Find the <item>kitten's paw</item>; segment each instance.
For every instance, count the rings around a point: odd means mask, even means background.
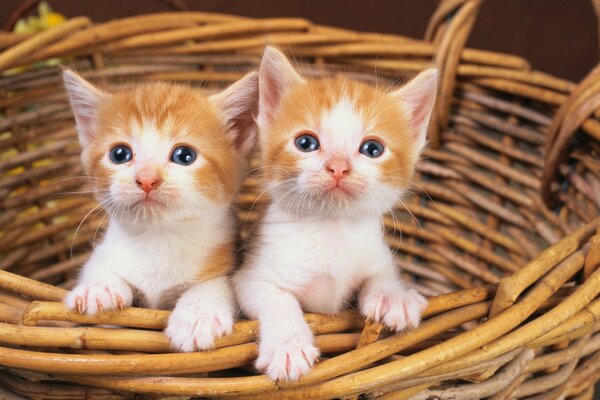
[[[410,289],[401,291],[397,293],[383,293],[374,291],[362,297],[360,303],[360,309],[362,314],[373,321],[382,323],[398,332],[408,328],[414,328],[419,325],[421,315],[427,304],[427,300],[414,289]]]
[[[213,348],[215,339],[232,332],[234,320],[231,310],[226,307],[220,308],[203,309],[197,306],[192,306],[187,304],[182,306],[176,306],[168,321],[168,325],[165,331],[170,340],[172,346],[175,350],[183,352],[189,352],[201,350],[207,350]]]
[[[315,363],[319,356],[319,350],[314,346],[312,333],[297,336],[291,340],[281,341],[261,341],[259,349],[259,356],[255,365],[257,369],[264,372],[274,381],[280,381],[297,380],[302,376],[307,374]]]
[[[100,312],[117,309],[121,309],[131,306],[133,299],[133,294],[131,289],[126,283],[104,283],[97,282],[88,284],[81,284],[75,287],[67,296],[65,300],[67,307],[71,310],[75,310],[82,314],[86,314],[93,315]]]

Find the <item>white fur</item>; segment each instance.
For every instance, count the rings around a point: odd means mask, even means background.
[[[133,161],[123,164],[115,164],[110,161],[108,153],[99,161],[112,172],[109,188],[96,194],[110,218],[105,236],[82,269],[77,286],[65,297],[67,308],[89,314],[130,306],[133,301],[133,288],[139,290],[150,307],[155,308],[163,304],[165,294],[172,290],[186,290],[178,301],[170,318],[166,332],[176,350],[185,351],[204,350],[212,347],[215,338],[231,332],[235,313],[233,294],[227,277],[223,276],[200,282],[196,279],[202,274],[202,267],[215,249],[234,240],[233,216],[230,212],[231,199],[223,196],[217,201],[210,200],[201,189],[196,188],[195,179],[198,170],[207,162],[199,151],[195,161],[187,167],[169,161],[172,149],[183,141],[189,145],[199,147],[192,135],[179,131],[177,138],[170,135],[171,123],[167,120],[162,126],[165,132],[160,132],[152,120],[152,115],[139,126],[133,123],[122,132],[134,154]],[[84,152],[89,150],[94,134],[90,129],[96,117],[98,90],[74,73],[65,70],[64,77],[76,119]],[[244,119],[237,113],[245,112],[252,123],[251,102],[247,97],[256,97],[257,83],[255,74],[249,74],[242,80],[242,84],[211,98],[225,119]],[[155,205],[139,205],[147,196],[136,184],[136,177],[140,170],[153,170],[163,181],[159,188],[147,194]],[[235,132],[242,137],[238,149],[241,155],[252,145],[254,129],[250,123]],[[233,96],[237,102],[228,101],[227,96]],[[243,90],[244,94],[240,95],[235,89]]]
[[[228,213],[215,207],[212,213],[208,213],[203,217],[188,221],[183,220],[155,222],[150,226],[137,226],[128,224],[113,218],[110,222],[103,241],[94,250],[90,258],[81,271],[78,284],[90,287],[100,282],[114,285],[125,283],[141,290],[150,307],[155,308],[162,304],[164,292],[176,286],[188,284],[198,273],[203,262],[212,249],[228,240],[231,227]],[[67,298],[67,304],[72,309],[77,309],[74,296],[78,290],[74,289]],[[115,304],[104,304],[104,310],[117,308]],[[90,291],[88,305],[94,303],[93,292]],[[85,311],[90,314],[94,314],[96,309],[92,308]],[[124,306],[131,305],[132,296],[126,296],[130,299]]]
[[[317,134],[321,146],[319,150],[305,153],[297,149],[292,139],[287,143],[286,151],[294,153],[298,159],[296,166],[299,172],[290,179],[280,182],[267,182],[267,188],[273,201],[264,218],[255,244],[233,281],[240,305],[247,315],[260,320],[260,336],[259,355],[255,365],[274,380],[295,380],[309,371],[319,354],[302,312],[338,313],[350,300],[355,292],[359,292],[359,308],[362,314],[397,331],[418,325],[426,300],[414,290],[406,287],[385,241],[382,225],[382,215],[398,201],[408,183],[389,185],[382,180],[380,164],[393,155],[388,147],[380,158],[369,158],[357,152],[365,137],[377,134],[348,98],[342,98],[338,103],[318,116],[311,116],[309,126],[295,126],[293,132],[311,131]],[[275,49],[266,48],[259,72],[260,80],[259,87],[260,105],[258,121],[262,144],[269,140],[270,115],[276,108],[287,87],[301,81],[283,54]],[[333,158],[345,160],[351,171],[343,180],[352,196],[334,195],[325,188],[332,179],[326,171],[326,163]],[[435,98],[435,87],[430,85],[426,95],[416,95],[410,90],[392,94],[407,96],[408,103],[402,106],[412,121],[414,113],[428,113],[432,110],[417,110],[418,99],[426,99],[427,107],[432,107],[431,98]],[[414,127],[417,132],[414,152],[420,152],[427,123],[430,116],[418,114],[423,117]],[[425,86],[418,82],[412,87],[419,91]]]
[[[244,266],[234,278],[234,284],[240,305],[246,314],[261,321],[261,336],[259,357],[255,365],[275,380],[297,379],[308,372],[318,354],[312,336],[303,318],[302,310],[312,312],[336,313],[342,309],[356,291],[360,290],[359,305],[363,315],[383,323],[396,330],[417,326],[426,302],[416,291],[407,289],[401,279],[389,248],[384,240],[381,216],[402,195],[400,190],[386,187],[379,179],[380,171],[372,159],[353,154],[360,143],[362,121],[348,101],[344,100],[323,116],[320,136],[323,149],[322,155],[301,152],[301,172],[296,181],[287,186],[272,184],[269,191],[274,200],[264,219],[256,249],[245,261]],[[352,161],[354,174],[360,175],[356,198],[348,202],[326,203],[311,194],[311,182],[323,180],[324,161],[329,157],[326,147],[333,148]],[[300,195],[285,195],[290,189],[306,195],[308,200]]]
[[[175,348],[188,352],[198,349],[204,350],[212,348],[214,344],[214,339],[232,332],[235,312],[233,294],[227,277],[219,277],[195,285],[180,298],[170,318],[166,332]]]
[[[201,267],[212,250],[229,240],[232,232],[232,221],[227,205],[209,207],[200,215],[186,219],[155,221],[150,225],[125,223],[112,217],[102,243],[96,247],[91,257],[82,269],[78,284],[66,297],[66,305],[73,310],[78,310],[78,299],[82,299],[85,306],[82,311],[91,314],[117,308],[116,296],[120,296],[124,307],[131,306],[133,298],[131,287],[139,289],[152,308],[160,307],[165,292],[180,286],[188,286],[201,271]],[[180,351],[204,350],[212,347],[215,338],[231,332],[235,311],[234,301],[226,276],[191,285],[179,300],[170,318],[166,332],[174,348]]]
[[[345,306],[355,292],[360,289],[359,305],[362,314],[374,320],[379,321],[398,331],[410,326],[416,327],[427,301],[415,291],[406,288],[399,275],[391,253],[383,238],[380,217],[350,217],[328,218],[321,214],[311,217],[302,217],[297,220],[286,211],[284,205],[270,209],[262,227],[257,250],[246,261],[244,267],[234,276],[234,283],[239,302],[244,312],[249,316],[260,320],[260,354],[255,366],[267,373],[273,380],[294,380],[307,373],[318,354],[311,334],[303,318],[302,311],[328,313],[337,313]]]

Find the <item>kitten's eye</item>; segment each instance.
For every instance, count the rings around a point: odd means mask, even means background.
[[[197,155],[195,151],[189,147],[185,146],[177,146],[173,151],[171,155],[171,161],[177,164],[186,166],[191,164],[196,160]]]
[[[295,140],[295,144],[298,149],[304,152],[311,152],[319,149],[320,145],[318,140],[315,136],[308,134],[304,134],[299,136]]]
[[[133,155],[132,151],[128,146],[124,145],[117,145],[111,149],[109,153],[109,157],[111,161],[115,164],[123,164],[128,162],[132,160]]]
[[[371,158],[377,158],[381,156],[384,150],[383,144],[378,141],[370,139],[363,142],[360,147],[359,152],[362,154],[367,156]]]

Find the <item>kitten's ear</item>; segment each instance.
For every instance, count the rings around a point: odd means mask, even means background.
[[[406,85],[390,94],[401,102],[403,108],[408,115],[409,122],[411,123],[419,153],[423,148],[426,142],[426,137],[429,123],[435,102],[436,98],[438,79],[438,70],[435,68],[429,68],[420,73]]]
[[[62,73],[64,84],[68,94],[73,113],[75,118],[80,141],[82,146],[85,147],[92,141],[94,133],[94,127],[97,121],[97,112],[100,102],[109,95],[97,88],[73,71],[69,69],[63,69]]]
[[[255,118],[258,111],[258,74],[255,72],[250,72],[222,92],[212,96],[211,99],[219,111],[223,112],[230,127],[230,131],[235,135],[234,142],[239,152],[244,156],[248,155],[253,146],[256,132],[255,122]]]
[[[274,47],[266,46],[259,69],[259,114],[258,121],[259,125],[263,126],[270,121],[274,112],[277,108],[286,89],[293,84],[303,82],[302,78],[296,71],[284,54]]]

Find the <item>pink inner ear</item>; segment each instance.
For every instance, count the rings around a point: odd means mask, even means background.
[[[92,131],[96,116],[97,109],[102,99],[106,98],[108,95],[104,92],[96,88],[80,76],[69,70],[63,70],[63,77],[66,90],[67,90],[72,108],[77,124],[77,129],[82,145],[87,145],[91,140],[93,135]]]
[[[278,105],[284,86],[282,82],[277,80],[273,75],[273,71],[265,71],[265,75],[264,79],[260,83],[260,100],[261,106],[271,119],[270,113],[274,112]]]
[[[403,104],[410,120],[410,123],[414,129],[413,136],[421,148],[425,144],[427,131],[428,126],[435,102],[437,90],[437,79],[438,73],[436,69],[431,68],[424,71],[403,87],[392,94]]]
[[[226,119],[230,132],[233,136],[233,140],[237,150],[244,154],[251,149],[253,140],[255,135],[254,120],[258,110],[258,76],[255,72],[251,72],[222,92],[212,97],[218,109],[222,112]]]
[[[430,104],[431,100],[431,96],[423,96],[418,99],[419,101],[412,104],[409,108],[412,112],[411,120],[414,126],[419,127],[423,125],[429,118],[432,111],[432,105]],[[417,99],[411,99],[412,102]]]
[[[259,92],[260,112],[259,121],[264,119],[271,120],[272,114],[278,107],[285,92],[289,86],[297,82],[302,82],[302,79],[283,53],[276,49],[271,47],[266,47],[259,70]]]
[[[80,126],[81,124],[81,128],[85,130],[90,138],[93,136],[92,127],[94,122],[94,118],[90,116],[79,114],[77,117],[77,121]]]
[[[231,129],[235,132],[235,137],[234,142],[236,149],[241,150],[248,146],[252,146],[248,142],[253,140],[255,133],[255,124],[254,117],[257,111],[255,106],[251,109],[248,109],[243,115],[239,115],[231,120]]]

